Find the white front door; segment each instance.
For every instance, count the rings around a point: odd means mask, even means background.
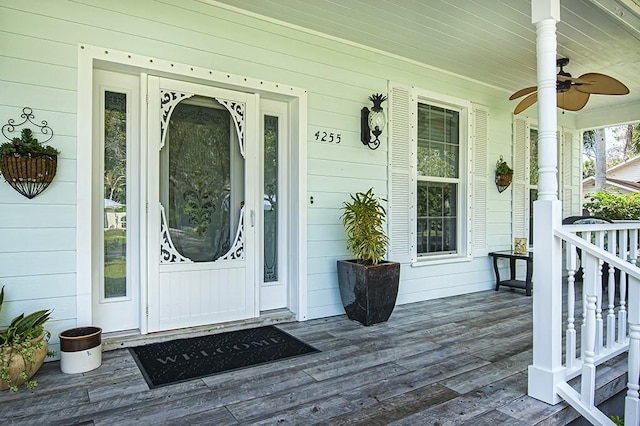
[[[257,317],[259,313],[256,256],[259,240],[256,235],[257,208],[264,208],[259,177],[261,168],[258,159],[258,96],[201,85],[150,76],[148,80],[148,194],[148,332],[201,325]]]

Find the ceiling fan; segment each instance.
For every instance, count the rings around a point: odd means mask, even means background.
[[[571,111],[577,111],[583,108],[586,104],[591,94],[616,95],[621,95],[628,94],[629,90],[623,83],[612,77],[598,73],[590,73],[584,74],[577,78],[573,77],[562,68],[569,63],[569,58],[561,58],[557,60],[557,67],[561,68],[557,76],[556,90],[557,92],[557,107]],[[532,86],[517,91],[511,95],[509,99],[512,100],[528,95],[515,107],[514,114],[518,114],[526,109],[537,101],[537,86]]]

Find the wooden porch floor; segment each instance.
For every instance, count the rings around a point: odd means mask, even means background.
[[[550,406],[527,396],[527,366],[532,362],[532,299],[522,291],[490,291],[398,306],[387,323],[365,327],[340,316],[299,323],[279,324],[281,328],[319,349],[319,353],[150,390],[127,349],[104,352],[102,367],[77,376],[60,373],[59,362],[47,362],[35,377],[41,385],[33,391],[22,390],[18,393],[0,392],[0,424],[48,425],[53,424],[120,424],[291,425],[327,424],[332,425],[563,425],[579,416],[564,403]],[[607,398],[626,384],[619,372],[627,370],[625,358],[611,361],[609,366],[598,370],[603,382],[600,399]]]

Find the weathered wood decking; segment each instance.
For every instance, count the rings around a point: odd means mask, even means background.
[[[532,299],[519,291],[490,291],[399,306],[387,323],[364,328],[342,316],[299,323],[280,324],[281,328],[320,349],[319,353],[150,390],[128,351],[124,349],[104,352],[102,367],[80,375],[65,375],[59,371],[59,362],[47,362],[35,377],[41,385],[34,391],[21,390],[18,394],[0,392],[0,424],[48,425],[53,424],[119,424],[294,425],[328,424],[333,425],[503,425],[564,425],[579,415],[564,403],[552,407],[527,396],[527,366],[532,362]],[[610,361],[610,367],[599,368],[606,396],[626,385],[619,369],[626,370],[625,359]]]

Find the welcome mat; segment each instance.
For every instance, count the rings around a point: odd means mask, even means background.
[[[150,388],[162,386],[198,378],[219,373],[267,363],[319,351],[274,326],[265,326],[257,328],[247,329],[192,338],[182,339],[130,348],[130,351]]]

